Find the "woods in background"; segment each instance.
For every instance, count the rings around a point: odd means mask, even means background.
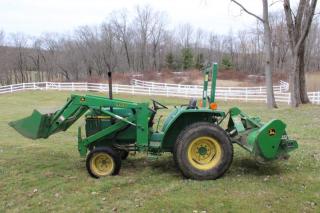
[[[30,37],[21,33],[13,34],[7,34],[0,30],[0,84],[7,84],[32,81],[49,81],[53,80],[68,81],[78,81],[96,77],[98,78],[106,76],[108,71],[119,72],[146,72],[155,71],[160,72],[167,69],[181,71],[189,69],[201,69],[206,62],[217,61],[223,69],[232,69],[242,72],[263,75],[264,71],[263,60],[264,43],[263,38],[263,24],[258,22],[249,29],[236,32],[230,31],[229,35],[222,35],[217,32],[211,32],[193,27],[189,24],[183,24],[172,28],[165,14],[150,7],[136,7],[135,13],[131,14],[125,10],[115,11],[108,16],[105,22],[98,26],[81,26],[71,34],[64,35],[52,33],[48,33],[38,37]],[[270,14],[269,20],[272,36],[273,68],[274,72],[289,72],[292,68],[290,61],[292,55],[290,49],[292,45],[289,39],[285,14],[283,12]],[[304,53],[305,59],[305,70],[310,72],[320,70],[320,23],[318,17],[314,17],[310,32],[306,40]]]

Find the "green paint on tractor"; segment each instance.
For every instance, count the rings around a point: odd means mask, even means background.
[[[286,124],[276,118],[264,124],[259,118],[248,116],[237,107],[231,108],[228,112],[220,111],[212,107],[215,102],[215,95],[217,72],[217,63],[204,69],[204,82],[202,104],[197,103],[197,100],[192,98],[188,104],[175,107],[165,120],[162,129],[159,131],[159,122],[154,121],[157,111],[168,107],[152,99],[152,107],[147,103],[138,103],[130,101],[105,97],[88,95],[72,95],[61,109],[53,113],[43,114],[35,110],[31,116],[8,123],[15,129],[24,136],[31,139],[46,138],[53,134],[66,130],[81,117],[85,115],[85,138],[83,135],[80,126],[78,132],[78,150],[81,156],[87,157],[86,165],[90,175],[97,178],[105,176],[118,174],[121,166],[121,161],[127,157],[129,152],[137,151],[141,152],[145,151],[152,156],[157,156],[165,152],[172,152],[177,165],[184,176],[195,179],[216,179],[227,171],[232,161],[233,153],[232,144],[236,143],[258,158],[266,161],[270,161],[288,157],[288,153],[298,147],[297,142],[288,138],[285,130]],[[226,129],[221,128],[221,122],[228,118],[228,124]],[[208,97],[208,84],[211,71],[211,90]]]

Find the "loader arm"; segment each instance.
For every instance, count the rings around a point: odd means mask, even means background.
[[[26,137],[33,139],[43,138],[47,138],[53,134],[61,131],[65,131],[73,124],[86,112],[90,109],[96,109],[106,113],[118,120],[120,120],[131,125],[135,125],[137,121],[140,132],[148,129],[147,120],[144,122],[136,116],[137,118],[132,121],[107,111],[103,108],[113,107],[124,108],[130,108],[137,112],[148,114],[148,103],[137,103],[123,100],[119,99],[109,99],[104,97],[87,95],[85,96],[75,95],[71,95],[66,104],[59,110],[53,113],[46,114],[42,114],[36,110],[34,110],[33,114],[26,118],[20,120],[14,121],[9,123],[9,125],[16,129],[19,133]],[[142,136],[144,142],[148,136]]]

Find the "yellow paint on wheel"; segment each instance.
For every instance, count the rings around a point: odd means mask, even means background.
[[[91,158],[90,165],[91,170],[95,175],[100,177],[105,176],[111,175],[113,173],[115,166],[114,160],[113,159],[109,154],[101,152],[102,153],[97,153]]]
[[[217,166],[221,160],[222,158],[222,149],[220,144],[214,138],[208,137],[200,137],[195,139],[190,143],[190,144],[188,148],[188,159],[192,166],[200,170],[209,170]]]

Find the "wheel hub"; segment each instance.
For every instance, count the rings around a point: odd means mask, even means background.
[[[93,172],[98,176],[104,176],[111,175],[115,167],[113,159],[109,154],[105,153],[97,153],[92,159],[90,164],[92,171]]]
[[[202,170],[208,170],[218,165],[221,159],[222,153],[220,144],[213,138],[209,137],[200,137],[198,138],[197,138],[191,142],[188,148],[188,159],[191,164],[196,168]]]

